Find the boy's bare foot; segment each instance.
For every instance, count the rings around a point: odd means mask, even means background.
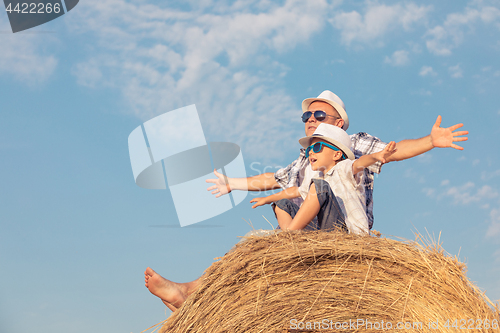
[[[174,312],[182,305],[185,300],[197,287],[199,283],[199,279],[186,283],[175,283],[164,278],[149,267],[145,270],[145,285],[153,295],[158,296],[170,310]]]

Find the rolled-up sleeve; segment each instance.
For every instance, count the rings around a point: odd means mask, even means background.
[[[366,155],[378,152],[384,149],[387,144],[378,138],[374,136],[368,134],[364,132],[360,132],[350,136],[352,146],[352,150],[356,158]],[[381,172],[382,162],[377,162],[366,168],[370,171],[377,174]]]
[[[282,188],[286,188],[288,183],[290,182],[290,172],[292,168],[297,162],[297,160],[296,160],[289,165],[276,171],[274,175],[274,177],[276,181]]]

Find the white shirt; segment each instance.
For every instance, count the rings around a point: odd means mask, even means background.
[[[334,194],[345,217],[346,225],[350,233],[361,234],[368,234],[368,221],[366,213],[366,202],[364,184],[363,178],[364,172],[360,172],[353,176],[352,170],[353,160],[343,160],[337,164],[325,174],[319,171],[313,171],[310,165],[307,166],[304,177],[304,180],[299,188],[299,193],[304,200],[307,196],[312,179],[322,179],[328,182]]]

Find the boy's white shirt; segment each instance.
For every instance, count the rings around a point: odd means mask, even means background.
[[[359,172],[354,176],[352,170],[353,160],[343,160],[337,164],[325,174],[319,171],[313,171],[310,165],[307,166],[302,184],[299,188],[299,193],[304,200],[307,196],[312,179],[322,179],[329,183],[332,190],[336,197],[345,219],[346,225],[351,233],[360,234],[368,234],[368,220],[366,214],[366,201],[363,182],[364,172]]]

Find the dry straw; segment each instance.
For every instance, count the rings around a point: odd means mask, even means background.
[[[332,332],[379,332],[383,329],[387,331],[424,332],[464,332],[466,328],[474,327],[473,332],[500,332],[494,325],[500,321],[499,310],[466,276],[466,265],[448,255],[435,243],[404,242],[391,239],[320,232],[282,232],[271,236],[251,237],[238,244],[205,272],[201,286],[163,325],[159,332]]]

